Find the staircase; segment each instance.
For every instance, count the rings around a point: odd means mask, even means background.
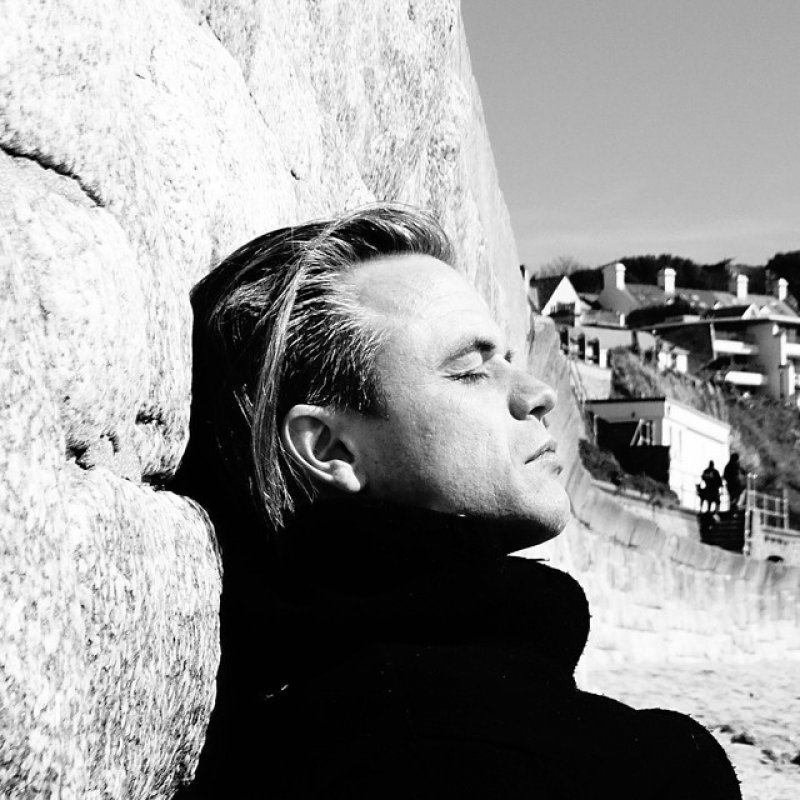
[[[734,552],[742,553],[745,546],[745,528],[746,512],[742,509],[734,511],[728,511],[715,514],[706,512],[698,514],[701,542],[715,546]]]

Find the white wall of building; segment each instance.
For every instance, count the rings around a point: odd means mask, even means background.
[[[714,461],[717,469],[721,473],[730,456],[730,428],[728,424],[676,401],[666,400],[664,415],[661,421],[660,443],[670,446],[670,487],[678,494],[682,505],[693,509],[699,505],[695,485],[700,482],[700,476],[710,460]]]
[[[638,400],[618,401],[610,403],[587,404],[588,408],[599,417],[609,422],[630,422],[641,420],[652,421],[653,445],[670,446],[670,487],[678,496],[682,505],[692,509],[697,508],[699,502],[696,492],[696,484],[700,482],[700,476],[710,460],[714,461],[716,467],[721,473],[729,458],[730,425],[677,401],[666,399],[651,398]]]

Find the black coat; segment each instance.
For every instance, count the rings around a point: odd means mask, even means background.
[[[223,620],[223,661],[218,702],[196,780],[186,798],[335,798],[342,800],[468,798],[544,800],[599,797],[725,800],[740,797],[737,780],[723,750],[704,728],[684,715],[660,710],[637,711],[611,699],[577,690],[572,674],[588,635],[589,615],[583,590],[568,575],[538,562],[505,555],[518,545],[502,530],[482,522],[423,511],[365,507],[342,503],[319,505],[301,515],[283,537],[278,569],[269,579],[269,595],[265,595],[254,562],[242,557],[227,575]]]

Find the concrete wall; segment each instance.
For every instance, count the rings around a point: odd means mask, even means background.
[[[644,518],[654,520],[658,527],[676,535],[699,541],[700,534],[696,512],[677,507],[670,508],[653,504],[646,498],[637,495],[632,490],[625,490],[618,494],[612,484],[600,482],[595,479],[594,484],[599,487],[601,491],[614,496],[614,501],[622,507]]]
[[[611,386],[612,372],[610,368],[599,366],[576,359],[575,364],[584,386],[588,399],[607,399],[611,393]]]
[[[577,458],[577,441],[583,434],[582,419],[570,391],[567,364],[560,352],[554,328],[548,320],[536,319],[531,356],[532,365],[539,375],[556,387],[562,404],[552,413],[552,427],[568,466],[566,480],[575,518],[559,537],[526,553],[530,557],[544,558],[574,575],[585,588],[592,608],[592,631],[582,665],[590,682],[591,668],[629,660],[676,660],[698,658],[741,660],[775,657],[800,658],[800,568],[768,563],[707,546],[662,527],[663,519],[641,516],[621,506],[613,497],[596,488]]]
[[[762,524],[759,514],[754,514],[753,527],[750,544],[750,551],[752,556],[759,559],[776,558],[782,559],[786,564],[800,567],[800,531],[788,529],[773,528]]]
[[[0,0],[0,391],[0,797],[165,799],[193,771],[213,701],[218,652],[219,560],[205,514],[193,504],[160,489],[182,458],[188,432],[191,322],[188,289],[227,253],[261,232],[378,200],[404,201],[426,207],[439,217],[456,243],[461,268],[486,297],[521,346],[528,321],[513,235],[498,183],[456,0],[373,3],[360,0],[39,0]]]

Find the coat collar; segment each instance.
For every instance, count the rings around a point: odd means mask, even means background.
[[[480,518],[443,513],[410,506],[341,500],[329,500],[316,503],[300,510],[279,537],[280,549],[291,557],[325,561],[329,563],[354,560],[371,564],[374,569],[398,564],[419,565],[450,564],[455,566],[493,562],[536,541],[536,535],[519,526],[512,526]]]
[[[444,642],[469,647],[499,648],[499,652],[524,654],[523,662],[529,666],[531,659],[548,670],[570,677],[588,635],[589,616],[585,596],[577,583],[566,574],[533,560],[506,556],[519,548],[519,536],[483,520],[436,513],[420,509],[324,502],[299,513],[282,534],[280,578],[276,585],[276,618],[294,641],[310,643],[324,639],[363,641],[376,637],[382,641],[411,640],[433,646]]]

